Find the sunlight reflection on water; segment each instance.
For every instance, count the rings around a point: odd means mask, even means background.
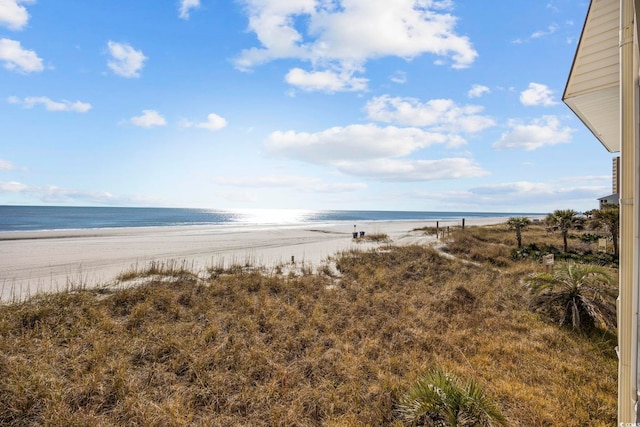
[[[248,224],[294,224],[303,223],[313,218],[316,211],[312,210],[278,209],[238,209],[230,212],[233,216],[232,221],[237,223]]]

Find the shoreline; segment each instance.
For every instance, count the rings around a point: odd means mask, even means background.
[[[273,267],[292,263],[314,268],[329,257],[346,250],[357,249],[367,250],[380,244],[353,239],[354,223],[345,222],[268,225],[201,225],[154,227],[12,232],[0,233],[0,302],[19,301],[39,293],[60,291],[72,288],[89,288],[112,284],[118,275],[134,268],[143,268],[151,262],[184,262],[196,271],[203,271],[207,268],[249,262],[256,266]],[[412,232],[415,228],[434,227],[437,221],[441,227],[460,225],[462,220],[420,220],[363,221],[355,224],[357,231],[363,231],[367,234],[387,234],[393,244],[427,244],[437,239],[433,236],[425,236],[420,232]],[[465,218],[465,226],[489,225],[507,222],[508,217]]]
[[[437,219],[385,219],[356,221],[344,220],[285,223],[259,223],[255,224],[239,223],[182,224],[177,225],[149,226],[128,226],[81,228],[67,228],[17,231],[13,230],[6,230],[0,231],[0,241],[77,237],[99,237],[107,235],[114,235],[163,231],[182,230],[186,231],[193,230],[208,230],[212,232],[234,232],[305,228],[313,227],[324,228],[332,228],[356,224],[365,224],[370,225],[390,223],[406,224],[410,223],[429,224],[439,222],[445,226],[460,225],[463,218],[449,218]],[[467,225],[482,225],[502,222],[506,222],[509,217],[497,216],[493,217],[474,217],[465,219]],[[530,218],[539,217],[536,215],[529,215]]]

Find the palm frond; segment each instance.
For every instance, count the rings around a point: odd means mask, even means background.
[[[462,385],[460,380],[440,369],[433,369],[428,372],[415,383],[400,401],[397,407],[397,413],[400,419],[407,425],[465,426],[499,426],[506,425],[506,420],[497,407],[489,398],[483,389],[474,380]]]
[[[606,270],[599,266],[568,263],[560,263],[552,273],[543,273],[534,275],[524,280],[530,287],[532,295],[530,305],[532,309],[543,312],[561,325],[568,325],[576,329],[586,329],[596,326],[608,329],[616,328],[615,299],[617,295],[617,289],[612,285],[613,280]]]

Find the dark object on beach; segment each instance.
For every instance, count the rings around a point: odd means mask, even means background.
[[[364,231],[360,231],[359,234],[360,237],[364,237],[365,233]]]
[[[358,236],[358,232],[355,232],[354,230],[353,234],[353,238],[357,238]]]

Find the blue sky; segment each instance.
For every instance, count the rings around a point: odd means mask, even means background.
[[[0,0],[0,204],[197,207],[202,208],[259,208],[543,212],[567,208],[585,210],[597,207],[597,198],[611,193],[611,155],[560,101],[589,3],[585,0],[512,1],[442,0],[108,0]]]

